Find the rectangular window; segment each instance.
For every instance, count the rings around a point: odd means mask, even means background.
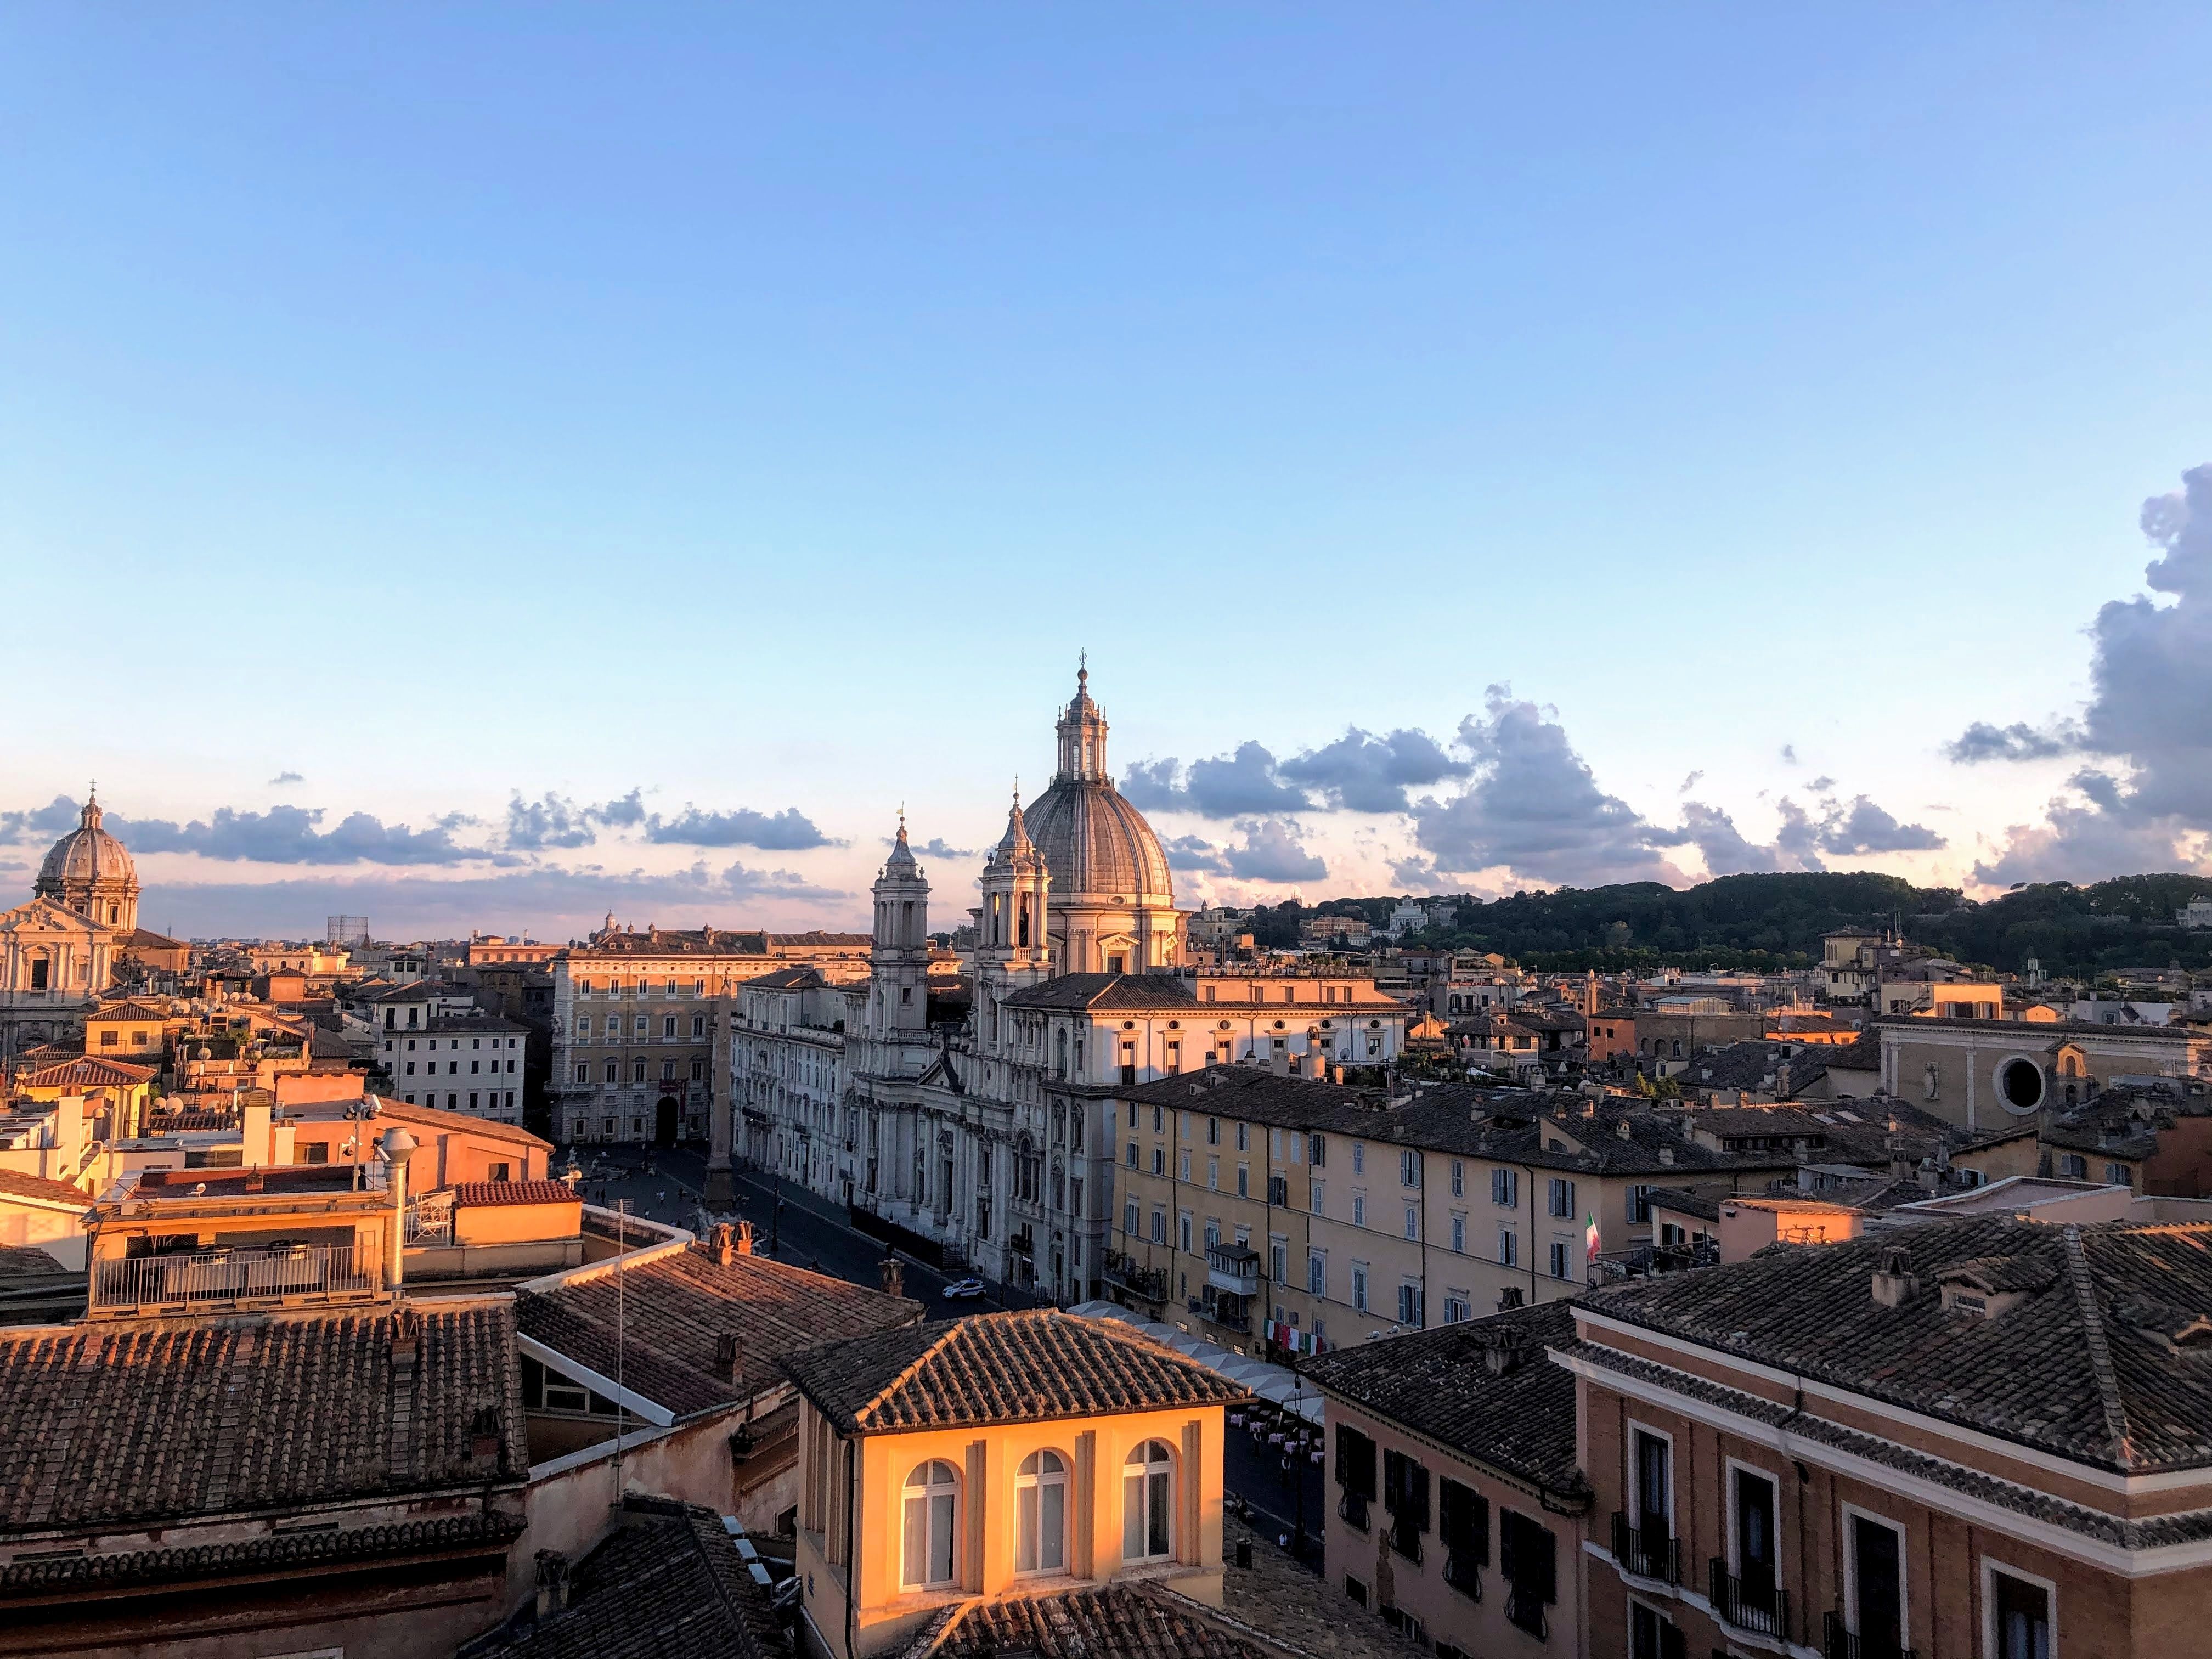
[[[1421,1181],[1421,1156],[1417,1151],[1403,1150],[1401,1155],[1401,1185],[1408,1188],[1419,1187]]]
[[[1632,1225],[1647,1224],[1650,1218],[1650,1185],[1644,1183],[1632,1184],[1628,1189],[1626,1206],[1627,1221]]]
[[[1498,1528],[1499,1571],[1510,1587],[1505,1610],[1507,1619],[1517,1627],[1540,1638],[1547,1634],[1547,1607],[1557,1599],[1556,1541],[1551,1531],[1532,1517],[1509,1508],[1501,1511]]]
[[[1464,1215],[1454,1214],[1450,1220],[1450,1248],[1455,1253],[1464,1253],[1466,1249],[1466,1233],[1467,1219]]]
[[[1126,1166],[1133,1170],[1138,1168],[1139,1164],[1139,1148],[1137,1141],[1129,1141],[1126,1147]]]
[[[1218,1146],[1220,1140],[1219,1127],[1219,1119],[1210,1116],[1207,1120],[1206,1139],[1208,1146]]]
[[[1847,1510],[1847,1571],[1850,1577],[1847,1609],[1851,1618],[1851,1631],[1863,1653],[1895,1653],[1905,1644],[1905,1593],[1901,1531],[1874,1517]]]
[[[1568,1278],[1570,1250],[1566,1242],[1555,1239],[1550,1244],[1550,1271],[1552,1278],[1562,1279]]]
[[[1500,1265],[1510,1267],[1517,1263],[1517,1235],[1511,1230],[1500,1228],[1498,1235],[1498,1259]]]
[[[1490,1564],[1490,1518],[1488,1501],[1480,1492],[1447,1477],[1438,1482],[1438,1538],[1444,1550],[1443,1577],[1448,1584],[1479,1600],[1480,1595],[1480,1571]]]
[[[1361,1531],[1368,1528],[1368,1506],[1377,1496],[1376,1446],[1373,1440],[1349,1425],[1340,1423],[1335,1426],[1334,1480],[1346,1494],[1339,1505],[1339,1515]]]
[[[1123,1231],[1133,1237],[1138,1234],[1139,1224],[1139,1212],[1138,1202],[1133,1198],[1125,1202],[1123,1219]]]
[[[1210,1190],[1219,1190],[1219,1161],[1218,1158],[1208,1158],[1207,1162],[1207,1184]]]
[[[1249,1124],[1239,1121],[1237,1126],[1236,1141],[1237,1150],[1242,1152],[1250,1151]]]
[[[1352,1172],[1364,1174],[1364,1143],[1354,1142],[1352,1149]]]
[[[1462,1196],[1464,1193],[1464,1180],[1465,1171],[1463,1161],[1455,1158],[1450,1164],[1450,1189],[1453,1196]]]
[[[1270,1276],[1273,1283],[1287,1285],[1287,1243],[1280,1239],[1270,1239]]]
[[[1398,1322],[1410,1328],[1419,1328],[1422,1322],[1419,1286],[1414,1284],[1401,1283],[1398,1296]]]
[[[1430,1471],[1414,1459],[1394,1449],[1384,1453],[1382,1494],[1383,1507],[1392,1517],[1389,1540],[1394,1551],[1416,1563],[1422,1559],[1420,1535],[1429,1528]]]
[[[1154,1147],[1152,1151],[1152,1173],[1156,1176],[1164,1176],[1165,1172],[1165,1150],[1161,1147]]]
[[[1179,1179],[1187,1184],[1191,1180],[1191,1154],[1186,1150],[1181,1153],[1179,1160]]]
[[[2053,1652],[2051,1595],[2045,1586],[1992,1565],[1989,1571],[1988,1601],[1993,1659],[2051,1659]]]
[[[1751,1469],[1734,1468],[1729,1518],[1732,1559],[1736,1583],[1733,1588],[1735,1626],[1780,1636],[1782,1607],[1779,1596],[1777,1482]]]
[[[1249,1196],[1249,1165],[1239,1163],[1237,1170],[1237,1193],[1240,1197]]]
[[[1308,1151],[1307,1162],[1315,1168],[1323,1167],[1325,1161],[1325,1140],[1322,1135],[1317,1133],[1308,1136]]]
[[[1494,1169],[1492,1172],[1492,1202],[1501,1207],[1517,1208],[1517,1171],[1506,1169]]]
[[[1164,1245],[1167,1239],[1167,1222],[1164,1210],[1156,1206],[1152,1212],[1151,1221],[1151,1239],[1154,1243]]]
[[[1310,1182],[1310,1209],[1311,1213],[1318,1215],[1324,1212],[1324,1183],[1319,1180]]]
[[[1193,1218],[1188,1212],[1180,1212],[1178,1218],[1178,1248],[1185,1254],[1192,1254],[1193,1243]]]
[[[1444,1305],[1444,1320],[1447,1324],[1462,1322],[1473,1318],[1472,1299],[1465,1291],[1453,1291],[1447,1292]]]
[[[1403,1218],[1404,1236],[1408,1240],[1419,1240],[1420,1234],[1420,1214],[1418,1206],[1407,1205],[1404,1206]]]
[[[1355,1226],[1363,1227],[1366,1224],[1366,1206],[1365,1194],[1355,1192],[1352,1198],[1352,1222]]]
[[[1552,1178],[1549,1182],[1549,1213],[1555,1217],[1571,1217],[1575,1212],[1575,1184],[1571,1179]]]
[[[1352,1303],[1356,1310],[1364,1312],[1368,1310],[1367,1269],[1364,1264],[1355,1263],[1352,1268]]]
[[[1308,1293],[1317,1297],[1326,1296],[1326,1255],[1323,1252],[1313,1251],[1309,1255],[1307,1279]]]

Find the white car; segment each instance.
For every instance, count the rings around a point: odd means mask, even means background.
[[[980,1278],[971,1276],[946,1283],[941,1293],[944,1299],[951,1300],[981,1299],[985,1292],[984,1284]]]

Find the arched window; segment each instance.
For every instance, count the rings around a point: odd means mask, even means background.
[[[1166,1443],[1155,1439],[1142,1443],[1131,1453],[1125,1465],[1124,1502],[1124,1558],[1132,1562],[1163,1560],[1171,1558],[1174,1504],[1174,1464]]]
[[[1016,1477],[1016,1571],[1019,1573],[1048,1573],[1063,1571],[1066,1565],[1066,1501],[1067,1474],[1066,1462],[1054,1450],[1039,1450],[1020,1462]]]
[[[952,1468],[942,1461],[933,1461],[916,1468],[905,1482],[902,1586],[909,1589],[947,1586],[954,1583],[957,1479]]]

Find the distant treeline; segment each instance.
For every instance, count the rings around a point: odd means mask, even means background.
[[[1966,963],[2020,973],[2032,957],[2051,975],[2082,976],[2124,967],[2212,969],[2212,930],[2184,930],[2174,913],[2193,899],[2212,896],[2212,880],[2175,873],[2122,877],[2081,887],[2065,883],[2034,884],[1984,903],[1968,900],[1956,889],[1918,888],[1899,878],[1870,872],[1737,874],[1679,890],[1652,882],[1559,890],[1461,904],[1454,924],[1411,934],[1404,943],[1498,952],[1535,970],[1555,971],[1717,967],[1771,971],[1808,965],[1820,958],[1822,934],[1846,926],[1899,926],[1908,939]],[[1318,913],[1361,916],[1379,928],[1399,902],[1396,897],[1333,899],[1309,908],[1292,902],[1257,910],[1253,926],[1255,945],[1280,947],[1297,945],[1302,921]]]

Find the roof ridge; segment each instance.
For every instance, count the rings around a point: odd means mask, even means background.
[[[2066,1224],[2062,1237],[2069,1280],[2082,1321],[2087,1349],[2115,1461],[2124,1468],[2133,1467],[2137,1460],[2106,1334],[2094,1279],[2084,1251],[2078,1224]]]
[[[955,1321],[949,1323],[944,1333],[930,1343],[881,1389],[851,1413],[854,1422],[865,1425],[869,1414],[909,1380],[922,1365],[940,1352],[964,1328],[965,1321]]]

